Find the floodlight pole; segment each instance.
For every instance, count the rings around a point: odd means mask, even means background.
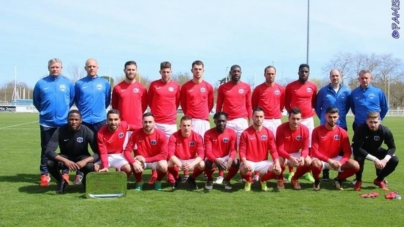
[[[307,5],[308,3],[307,8],[307,43],[306,58],[306,64],[309,64],[309,26],[310,22],[309,24],[310,12],[310,0],[308,0]]]

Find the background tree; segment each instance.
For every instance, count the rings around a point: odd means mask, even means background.
[[[4,103],[10,103],[12,98],[16,97],[13,97],[14,89],[15,86],[17,91],[17,97],[20,99],[24,99],[22,98],[28,99],[32,99],[33,93],[33,88],[28,86],[26,83],[22,82],[18,82],[17,81],[16,86],[14,81],[10,81],[3,84],[0,89],[0,101]],[[25,90],[25,94],[24,96],[24,92]]]
[[[171,80],[175,81],[181,85],[181,86],[187,82],[192,79],[192,78],[189,73],[185,72],[181,72],[173,74],[172,73]]]
[[[70,76],[69,78],[71,79],[73,83],[74,83],[83,77],[87,75],[86,74],[84,71],[84,68],[79,66],[80,65],[74,64],[70,64],[67,69],[67,73],[66,74]],[[63,70],[62,73],[63,75]]]

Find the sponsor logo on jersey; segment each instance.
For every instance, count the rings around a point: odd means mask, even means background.
[[[238,92],[239,94],[243,94],[244,93],[244,89],[239,89]]]
[[[172,87],[168,87],[168,91],[171,92],[175,91],[174,90],[174,88]]]
[[[96,87],[97,90],[102,90],[103,87],[102,84],[97,84]]]
[[[195,146],[195,142],[194,141],[190,141],[189,144],[191,146]]]
[[[66,92],[66,86],[63,84],[59,86],[59,89],[64,92],[65,90]]]
[[[375,98],[376,95],[373,93],[371,93],[367,96],[371,99]]]
[[[340,139],[339,135],[334,135],[334,140],[339,140]]]
[[[275,90],[274,93],[276,95],[280,95],[281,94],[280,90]]]
[[[300,136],[299,134],[297,137],[296,135],[296,140],[300,141],[302,138],[301,134]]]
[[[378,136],[374,136],[374,141],[379,141],[380,139],[380,137]]]
[[[229,138],[223,138],[223,142],[226,143],[230,142],[229,141]]]
[[[309,92],[313,92],[313,89],[311,88],[307,88],[306,91]]]
[[[123,138],[124,137],[124,133],[122,132],[121,131],[118,135],[119,138]]]
[[[202,87],[200,88],[200,92],[204,93],[205,91],[206,93],[206,88]]]
[[[261,140],[267,140],[267,136],[265,135],[261,135]]]
[[[156,145],[157,143],[157,141],[156,140],[152,140],[150,141],[151,145]]]
[[[133,91],[135,93],[139,93],[139,89],[138,88],[134,88]]]
[[[82,143],[83,141],[83,137],[77,137],[77,141],[78,143]]]

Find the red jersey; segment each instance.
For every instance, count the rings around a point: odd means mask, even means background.
[[[309,129],[304,125],[300,124],[296,130],[290,130],[289,122],[285,122],[278,127],[276,133],[276,141],[278,154],[284,158],[289,159],[291,153],[293,153],[301,151],[301,156],[305,158],[309,152]]]
[[[272,132],[264,126],[260,131],[255,130],[252,125],[242,132],[240,138],[240,159],[245,158],[249,161],[257,162],[267,160],[269,151],[272,157],[272,160],[278,159],[278,155],[275,142],[274,136]]]
[[[129,85],[126,81],[122,81],[122,82],[116,85],[113,90],[112,95],[112,102],[111,104],[113,109],[117,109],[120,113],[121,120],[128,122],[130,124],[132,124],[138,128],[142,128],[142,118],[143,114],[146,110],[147,106],[147,91],[145,87],[141,84],[139,82],[135,82]]]
[[[217,132],[216,128],[212,128],[205,132],[204,139],[205,155],[207,159],[213,162],[216,158],[220,158],[224,157],[228,155],[234,160],[236,157],[236,147],[237,137],[236,133],[233,129],[227,128],[221,133]]]
[[[100,130],[98,131],[97,136],[99,151],[101,161],[102,165],[104,168],[108,167],[108,154],[118,154],[122,153],[123,144],[125,140],[126,133],[128,130],[128,125],[130,130],[134,130],[136,128],[133,128],[124,121],[121,121],[116,130],[112,132],[108,130],[108,126],[106,125],[102,126]]]
[[[168,159],[169,159],[174,155],[178,158],[182,160],[196,159],[194,158],[199,157],[203,160],[204,160],[204,152],[202,138],[199,134],[193,131],[191,131],[191,133],[189,137],[183,137],[180,130],[178,130],[178,131],[172,134],[169,139],[168,146]]]
[[[282,118],[282,112],[284,108],[285,104],[285,88],[280,85],[275,83],[273,86],[270,86],[265,83],[262,83],[255,88],[252,94],[252,109],[259,107],[263,108],[265,119],[278,119]]]
[[[216,112],[222,111],[222,110],[228,114],[228,120],[232,120],[238,118],[251,118],[252,114],[251,99],[251,90],[250,86],[246,83],[240,81],[239,83],[235,84],[230,81],[219,86],[218,91],[216,107]]]
[[[303,84],[297,80],[287,85],[285,89],[285,107],[287,111],[290,111],[293,107],[297,107],[301,109],[302,114],[302,118],[305,119],[312,117],[315,113],[314,109],[316,102],[317,89],[316,85],[308,81]]]
[[[176,82],[171,80],[165,84],[160,80],[156,80],[151,83],[149,87],[148,96],[148,104],[154,117],[156,123],[171,124],[176,124],[177,118],[177,110],[179,106],[180,102],[180,85]]]
[[[165,133],[158,129],[154,129],[153,133],[147,135],[142,128],[133,132],[124,151],[124,155],[126,159],[127,159],[129,163],[134,163],[134,159],[132,155],[132,152],[136,143],[137,147],[137,150],[135,150],[135,156],[139,155],[145,157],[145,162],[149,163],[156,162],[162,160],[166,160],[168,152],[167,151],[167,141]]]
[[[347,160],[351,157],[351,149],[348,135],[346,131],[337,125],[333,130],[329,130],[324,126],[326,125],[322,125],[315,128],[312,133],[312,155],[317,158],[325,162],[330,158],[334,158],[338,156],[341,150],[345,153],[340,161],[341,164],[345,164]]]
[[[212,109],[214,104],[214,100],[213,87],[207,81],[203,81],[199,84],[195,84],[191,79],[181,87],[181,107],[185,115],[186,115],[192,118],[208,120],[209,122],[209,114]]]

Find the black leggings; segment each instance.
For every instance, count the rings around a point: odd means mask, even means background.
[[[392,156],[390,160],[386,163],[386,166],[382,170],[376,169],[377,181],[381,181],[386,177],[393,172],[398,164],[399,160],[397,156]],[[356,180],[362,180],[362,174],[364,169],[364,165],[365,157],[362,157],[364,156],[358,154],[354,154],[354,159],[358,162],[360,166],[360,170],[356,173]],[[382,159],[387,155],[387,150],[383,148],[379,148],[376,153],[369,153],[372,155],[376,157],[381,160]]]

